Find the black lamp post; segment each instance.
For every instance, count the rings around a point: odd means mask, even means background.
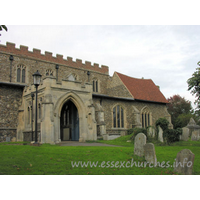
[[[42,76],[38,71],[37,69],[37,73],[36,71],[33,75],[34,84],[36,88],[35,103],[35,142],[36,144],[38,140],[37,139],[37,91],[39,84],[40,86],[41,76]]]
[[[31,120],[32,134],[32,142],[33,140],[33,103],[34,97],[34,93],[31,93],[32,100],[32,104],[31,115]]]

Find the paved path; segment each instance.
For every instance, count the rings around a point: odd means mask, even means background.
[[[87,142],[83,143],[76,141],[63,141],[65,142],[61,142],[60,145],[61,146],[105,146],[116,147],[120,147],[122,146],[112,145],[100,143],[85,143]]]

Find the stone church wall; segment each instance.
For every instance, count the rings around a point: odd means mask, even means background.
[[[6,137],[10,137],[11,141],[14,138],[16,138],[16,134],[18,119],[18,110],[22,102],[22,100],[23,88],[17,86],[1,85],[0,86],[0,105],[1,109],[0,116],[0,141],[6,141]]]

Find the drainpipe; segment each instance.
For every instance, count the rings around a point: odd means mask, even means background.
[[[13,59],[14,61],[13,55],[10,55],[9,59],[10,61],[10,83],[12,80],[12,65]]]
[[[56,64],[56,81],[58,81],[58,72],[59,66],[60,65]]]
[[[32,134],[32,142],[33,140],[33,103],[34,97],[34,93],[31,93],[32,101],[32,107],[31,116],[32,114],[31,118],[31,122]]]
[[[90,81],[89,76],[90,78],[90,71],[87,71],[88,79],[88,83]]]

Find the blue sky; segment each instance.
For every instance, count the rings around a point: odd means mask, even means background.
[[[7,41],[15,43],[17,48],[21,45],[29,46],[29,52],[34,48],[41,49],[42,54],[46,51],[52,52],[54,56],[61,54],[66,58],[70,55],[74,60],[77,58],[94,63],[98,63],[101,65],[108,65],[111,77],[115,71],[137,78],[152,79],[160,88],[166,99],[175,94],[178,94],[185,98],[193,103],[195,99],[187,90],[187,81],[192,75],[197,67],[197,63],[200,59],[200,25],[181,25],[171,25],[119,25],[58,25],[54,26],[42,25],[7,25],[9,32],[2,32],[1,40],[1,44],[6,44]]]

